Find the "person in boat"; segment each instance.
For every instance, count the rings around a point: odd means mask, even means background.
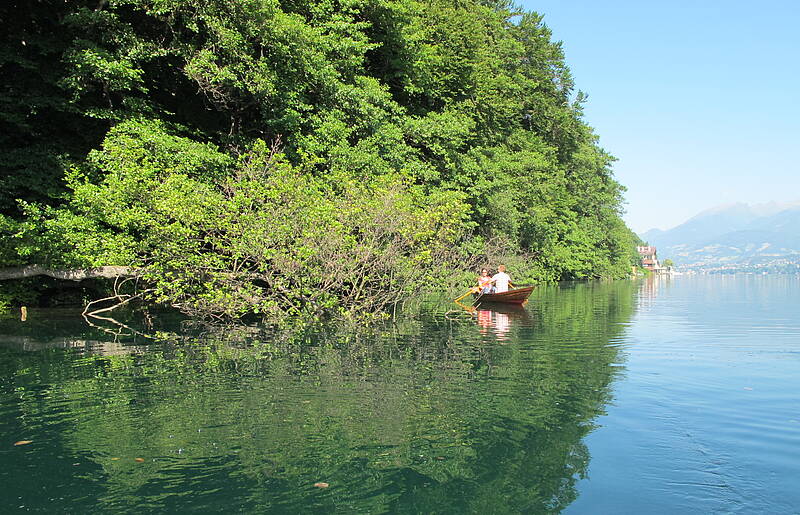
[[[480,275],[477,279],[477,285],[476,293],[487,294],[494,293],[494,287],[492,283],[492,276],[489,275],[488,269],[484,268],[480,271]]]
[[[498,271],[493,277],[492,275],[491,281],[494,286],[495,290],[493,293],[501,293],[509,291],[509,287],[514,287],[510,277],[506,272],[506,267],[502,264],[498,266]]]

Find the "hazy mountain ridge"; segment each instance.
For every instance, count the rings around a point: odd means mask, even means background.
[[[639,235],[648,243],[657,247],[660,259],[671,258],[678,266],[689,269],[719,270],[754,269],[800,269],[800,202],[788,204],[773,203],[751,206],[743,203],[717,207],[703,212],[671,230],[654,229]]]

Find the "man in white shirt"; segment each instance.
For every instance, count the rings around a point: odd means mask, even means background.
[[[494,292],[499,293],[505,292],[509,290],[509,286],[513,286],[510,276],[506,272],[506,267],[503,265],[498,265],[498,273],[492,277],[492,282],[495,286],[496,290]]]

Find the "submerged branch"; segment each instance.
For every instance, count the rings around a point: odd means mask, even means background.
[[[98,312],[88,313],[84,312],[83,317],[87,324],[90,326],[112,335],[116,338],[122,336],[141,336],[153,340],[157,340],[157,336],[150,335],[137,330],[111,317],[100,316],[96,314]],[[107,321],[119,327],[116,331],[94,323],[90,320],[90,316],[93,319]],[[123,333],[124,329],[130,331],[130,334]]]
[[[113,296],[95,300],[90,302],[86,305],[82,314],[86,316],[95,316],[100,313],[109,312],[136,299],[140,299],[146,293],[147,293],[153,290],[147,290],[135,295],[120,295],[118,294]],[[90,306],[110,300],[116,300],[120,301],[111,306],[90,311]]]

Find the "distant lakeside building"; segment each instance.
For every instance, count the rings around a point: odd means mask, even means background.
[[[647,269],[656,274],[666,274],[670,273],[669,267],[663,267],[659,262],[657,256],[657,250],[655,246],[637,246],[637,251],[640,257],[640,263],[642,267]]]
[[[639,253],[641,266],[651,271],[655,268],[659,266],[657,255],[657,250],[655,246],[637,246],[637,252]]]

